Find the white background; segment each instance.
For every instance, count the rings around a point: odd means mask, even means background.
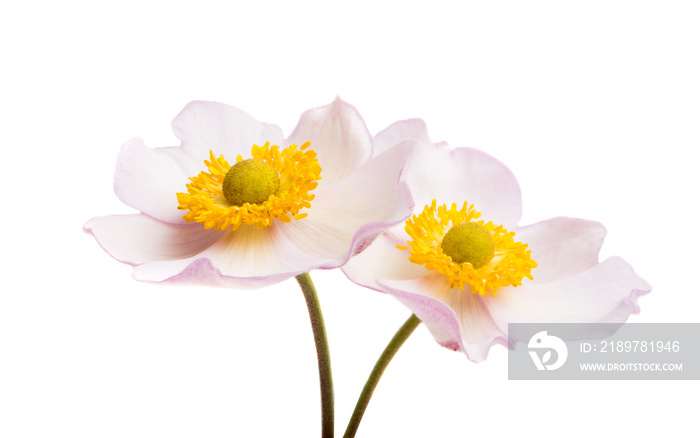
[[[129,267],[112,260],[81,227],[92,216],[131,212],[113,196],[112,173],[120,145],[135,135],[153,147],[178,145],[168,124],[187,102],[201,98],[229,103],[290,133],[302,111],[341,98],[356,106],[373,134],[396,120],[417,117],[426,120],[432,140],[484,149],[511,167],[520,181],[524,200],[523,225],[562,214],[604,222],[609,234],[601,256],[622,255],[655,290],[640,300],[642,311],[632,322],[698,322],[698,167],[694,152],[700,145],[700,10],[696,1],[602,1],[380,2],[72,2],[4,2],[0,9],[0,109],[2,201],[2,288],[0,292],[0,437],[218,437],[319,436],[320,416],[315,353],[303,298],[293,280],[263,290],[247,291],[147,285],[132,280]],[[506,350],[496,346],[485,363],[473,364],[462,355],[440,348],[421,326],[387,369],[357,436],[554,436],[559,429],[567,436],[691,436],[697,424],[696,381],[507,381]],[[335,376],[337,432],[341,436],[365,378],[384,345],[410,313],[391,298],[351,285],[339,271],[314,272],[326,318]]]

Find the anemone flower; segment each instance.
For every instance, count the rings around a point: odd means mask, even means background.
[[[522,209],[520,189],[515,177],[505,165],[483,152],[468,148],[451,149],[445,143],[435,144],[430,141],[424,123],[416,119],[393,124],[374,138],[379,148],[407,139],[417,141],[417,151],[409,160],[403,176],[408,183],[416,204],[413,217],[384,233],[368,248],[342,268],[345,274],[356,283],[391,295],[408,307],[428,328],[438,343],[449,349],[464,352],[471,361],[485,360],[491,345],[498,344],[507,345],[508,323],[537,322],[624,322],[630,314],[639,312],[636,298],[650,291],[650,287],[622,258],[612,257],[599,263],[598,256],[606,231],[600,223],[575,218],[559,217],[524,226],[518,225]]]
[[[92,218],[84,227],[113,258],[134,266],[133,275],[137,280],[170,283],[179,282],[251,288],[266,286],[314,269],[337,268],[368,246],[377,235],[409,217],[413,203],[405,183],[399,181],[399,175],[412,146],[406,143],[390,149],[375,151],[372,139],[358,111],[337,98],[332,104],[306,111],[289,137],[285,139],[279,127],[259,121],[238,109],[221,103],[198,101],[188,104],[172,123],[173,132],[181,140],[181,146],[151,149],[140,139],[133,139],[124,144],[119,154],[114,179],[115,191],[120,200],[141,213]]]

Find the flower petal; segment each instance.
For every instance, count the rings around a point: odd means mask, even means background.
[[[376,290],[383,291],[378,282],[382,280],[407,280],[419,278],[426,274],[425,266],[409,262],[407,250],[398,250],[397,245],[406,245],[406,241],[396,237],[393,231],[398,227],[394,227],[389,231],[383,233],[363,252],[354,256],[341,268],[350,280],[362,286],[371,288]]]
[[[356,170],[352,175],[333,185],[317,188],[310,209],[303,211],[309,213],[306,218],[291,223],[283,229],[289,240],[309,254],[315,257],[334,261],[323,267],[336,267],[346,263],[349,257],[362,251],[380,234],[396,224],[402,223],[412,212],[413,201],[405,184],[399,181],[402,168],[413,148],[412,143],[404,143],[393,148]]]
[[[482,218],[511,229],[515,228],[522,213],[522,205],[520,189],[515,177],[505,165],[489,155],[475,149],[467,148],[450,149],[444,144],[422,144],[410,161],[405,172],[405,177],[408,182],[418,209],[430,204],[434,198],[439,205],[456,203],[459,207],[466,201],[474,205],[476,210],[482,213]]]
[[[178,204],[176,193],[185,191],[188,177],[196,175],[199,171],[199,166],[175,148],[168,148],[152,149],[147,147],[141,139],[132,139],[123,145],[119,154],[114,177],[114,189],[119,199],[124,203],[156,219],[174,224],[184,224],[182,217],[184,213],[177,209]],[[199,160],[202,165],[204,160]]]
[[[517,229],[515,239],[528,245],[532,258],[539,265],[532,272],[535,283],[549,282],[582,272],[595,266],[598,262],[598,255],[606,233],[604,226],[597,222],[565,217],[558,217]]]
[[[337,98],[334,102],[328,105],[306,111],[301,117],[295,129],[288,139],[287,144],[296,144],[301,145],[307,141],[311,142],[311,147],[318,155],[318,159],[322,169],[322,180],[318,183],[320,187],[339,181],[367,162],[372,156],[373,150],[371,137],[362,118],[355,108]]]
[[[189,103],[172,122],[172,129],[176,136],[182,141],[182,151],[189,156],[191,161],[201,163],[209,157],[209,151],[213,150],[216,155],[223,154],[231,162],[235,161],[237,155],[249,156],[251,149],[254,144],[261,146],[268,141],[272,144],[282,146],[284,141],[281,129],[275,125],[261,122],[239,109],[222,103],[203,101],[195,101]]]
[[[260,230],[253,226],[243,226],[234,231],[228,230],[220,233],[219,238],[212,245],[195,255],[178,260],[165,260],[148,262],[134,268],[134,277],[138,280],[156,282],[189,283],[246,288],[261,287],[275,283],[315,268],[320,261],[306,254],[288,240],[281,230],[286,224],[274,224],[273,226]]]
[[[133,215],[119,215],[94,218],[84,225],[84,230],[93,235],[101,246],[113,257],[119,261],[135,265],[158,260],[174,260],[189,257],[202,251],[208,247],[219,238],[221,233],[210,230],[206,230],[199,224],[187,224],[175,225],[158,221],[141,213]]]
[[[199,224],[174,225],[161,222],[145,215],[125,215],[93,218],[85,226],[86,231],[93,234],[103,248],[117,260],[135,265],[133,275],[138,280],[157,282],[188,283],[249,288],[270,285],[315,268],[321,261],[309,256],[288,241],[277,227],[260,230],[251,226],[244,226],[233,232],[206,230]]]
[[[612,257],[583,272],[550,282],[538,284],[531,282],[516,288],[504,288],[488,301],[488,309],[501,330],[506,331],[508,323],[525,323],[529,322],[552,323],[573,323],[577,322],[596,323],[608,323],[623,322],[632,314],[640,313],[637,303],[638,297],[651,291],[651,287],[635,273],[631,266],[621,258]]]
[[[486,359],[490,347],[495,344],[507,345],[507,338],[503,331],[499,329],[491,317],[485,304],[487,298],[457,289],[451,289],[442,275],[431,273],[417,279],[406,281],[380,281],[387,294],[392,295],[409,308],[424,322],[437,342],[442,346],[456,351],[462,350],[470,360],[478,362]]]
[[[404,141],[415,141],[419,143],[430,143],[426,125],[424,121],[420,119],[409,119],[407,120],[399,121],[392,124],[377,134],[374,138],[374,154],[378,155],[392,147]]]

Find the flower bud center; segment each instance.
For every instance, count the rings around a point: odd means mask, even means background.
[[[471,263],[474,269],[479,269],[491,260],[494,256],[494,244],[490,232],[482,225],[476,222],[464,222],[453,227],[446,233],[440,245],[444,254],[448,255],[455,263]]]
[[[233,165],[226,174],[223,183],[223,193],[225,198],[234,205],[241,206],[246,203],[255,204],[260,204],[267,200],[270,196],[278,193],[280,186],[280,178],[278,174],[272,166],[259,159],[253,158],[240,161]]]

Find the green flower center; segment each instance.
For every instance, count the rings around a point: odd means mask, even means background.
[[[457,225],[450,229],[445,235],[440,245],[444,254],[448,255],[455,263],[470,263],[474,269],[479,269],[491,260],[494,256],[494,243],[492,239],[491,234],[484,226],[476,222],[466,222]]]
[[[234,205],[241,206],[246,203],[253,204],[260,204],[267,200],[270,196],[278,194],[280,186],[280,177],[274,168],[260,159],[253,158],[240,161],[233,165],[226,174],[223,183],[223,193],[225,198]]]

